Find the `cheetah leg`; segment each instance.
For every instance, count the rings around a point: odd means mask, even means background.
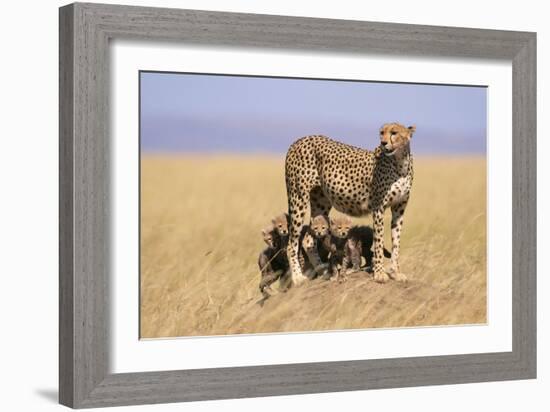
[[[360,271],[362,252],[362,243],[363,242],[359,241],[351,248],[351,252],[350,256],[351,258],[350,262],[352,267],[351,269],[351,273]]]
[[[403,217],[407,203],[406,201],[394,206],[391,209],[392,214],[391,231],[392,242],[391,269],[388,275],[394,280],[403,282],[407,280],[407,276],[400,272],[399,262],[400,244],[400,239],[403,223]]]
[[[260,291],[265,298],[269,297],[271,293],[269,293],[271,285],[277,281],[283,275],[283,271],[281,270],[274,272],[275,271],[266,270],[262,275],[261,281],[259,287]]]
[[[338,267],[336,272],[336,276],[332,277],[331,280],[340,283],[342,283],[347,281],[346,271],[343,266]]]
[[[323,274],[322,279],[327,280],[333,280],[337,273],[338,262],[336,257],[332,253],[329,257],[328,266],[329,264],[328,269],[324,275]]]
[[[286,292],[291,286],[291,277],[290,268],[283,273],[279,279],[279,290],[283,292]]]
[[[313,238],[310,234],[306,234],[303,239],[302,246],[307,256],[309,261],[313,268],[316,276],[321,276],[326,272],[327,265],[322,262],[319,255],[315,240]]]
[[[335,282],[342,282],[342,279],[343,265],[338,263],[334,263],[332,267],[332,274],[330,278],[330,281]]]
[[[389,278],[387,274],[385,273],[383,264],[384,236],[384,209],[378,209],[373,212],[374,240],[374,256],[373,260],[374,278],[375,282],[383,283],[387,282]]]
[[[366,253],[364,255],[365,259],[365,270],[368,272],[372,272],[373,270],[373,253],[370,249],[364,252]]]
[[[312,279],[316,277],[317,273],[313,270],[314,268],[311,263],[312,259],[312,252],[318,255],[316,246],[316,241],[310,233],[306,233],[302,241],[301,248],[299,256],[300,265],[302,269],[302,273],[307,277]]]
[[[339,269],[337,278],[339,282],[343,282],[347,281],[347,277],[346,275],[352,272],[348,272],[348,269],[351,263],[351,259],[346,254],[343,258],[341,267]]]
[[[348,253],[345,254],[342,260],[342,268],[344,271],[345,272],[349,268],[351,261],[350,257],[348,256],[349,250]]]
[[[299,239],[304,223],[304,211],[307,204],[303,199],[300,199],[294,203],[289,203],[289,214],[290,218],[289,239],[287,249],[287,256],[291,271],[292,285],[298,285],[304,282],[308,278],[303,275],[300,264],[299,254],[300,243]]]

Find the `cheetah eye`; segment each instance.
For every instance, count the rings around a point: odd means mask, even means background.
[[[397,132],[396,131],[392,131],[391,134],[392,136],[397,134]]]

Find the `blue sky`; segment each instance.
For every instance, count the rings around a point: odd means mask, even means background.
[[[141,85],[141,147],[143,152],[249,153],[285,153],[289,145],[299,137],[310,134],[323,134],[347,143],[366,148],[374,148],[378,143],[378,130],[383,123],[397,121],[407,126],[414,124],[418,128],[412,143],[414,153],[423,154],[484,155],[486,151],[486,88],[479,87],[319,80],[142,72],[140,76]]]

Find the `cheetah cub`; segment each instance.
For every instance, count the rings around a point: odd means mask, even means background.
[[[365,258],[365,264],[370,270],[372,267],[373,254],[371,249],[373,244],[373,230],[367,226],[353,226],[352,221],[349,217],[345,216],[330,218],[330,238],[327,242],[327,247],[330,251],[329,268],[328,277],[332,280],[345,281],[347,272],[356,272],[361,270],[362,258]],[[384,253],[385,257],[391,257],[391,253],[384,248]]]
[[[329,235],[330,227],[329,220],[328,216],[324,215],[318,215],[312,219],[309,232],[311,236],[315,241],[315,245],[320,259],[322,263],[328,262],[330,251],[327,247],[328,245],[326,241]]]
[[[260,291],[265,298],[270,296],[271,285],[285,275],[289,268],[289,266],[285,251],[287,244],[288,238],[281,237],[274,226],[270,225],[262,230],[262,237],[267,246],[259,255],[258,260],[258,265],[260,270],[261,278],[259,286]]]
[[[270,296],[271,285],[278,280],[284,281],[287,274],[289,274],[289,265],[286,250],[289,235],[288,224],[289,221],[288,214],[284,213],[273,218],[270,225],[262,230],[262,237],[267,246],[260,254],[258,260],[261,277],[259,288],[262,295],[266,298]],[[310,226],[304,226],[303,233],[302,247],[299,252],[299,263],[304,274],[313,279],[318,272],[314,268],[309,257],[311,253],[317,253],[324,265],[320,269],[324,269],[329,259],[329,247],[326,242],[329,236],[329,224],[328,217],[322,215],[314,217]]]
[[[351,253],[349,250],[353,245],[348,244],[348,235],[352,227],[352,222],[350,218],[346,216],[342,216],[338,217],[330,217],[330,233],[326,241],[326,246],[330,252],[328,273],[323,278],[341,282],[346,280],[345,270],[349,263]]]
[[[325,274],[327,269],[330,251],[327,241],[329,234],[329,220],[327,216],[323,215],[318,215],[313,218],[310,225],[304,225],[299,258],[303,273],[307,272],[306,276],[310,278],[315,278],[316,276]],[[316,269],[312,264],[316,261],[321,263]]]
[[[362,261],[361,260],[362,256],[365,260],[365,266],[367,271],[372,271],[373,254],[372,250],[373,242],[373,229],[368,226],[353,226],[349,231],[346,244],[343,268],[348,270],[351,265],[351,271],[355,272],[360,270]],[[391,253],[384,247],[383,251],[384,257],[391,258]]]

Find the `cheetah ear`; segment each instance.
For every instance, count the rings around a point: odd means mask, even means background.
[[[417,132],[416,131],[416,126],[414,125],[412,125],[408,127],[409,133],[409,138],[412,138],[413,133]]]

